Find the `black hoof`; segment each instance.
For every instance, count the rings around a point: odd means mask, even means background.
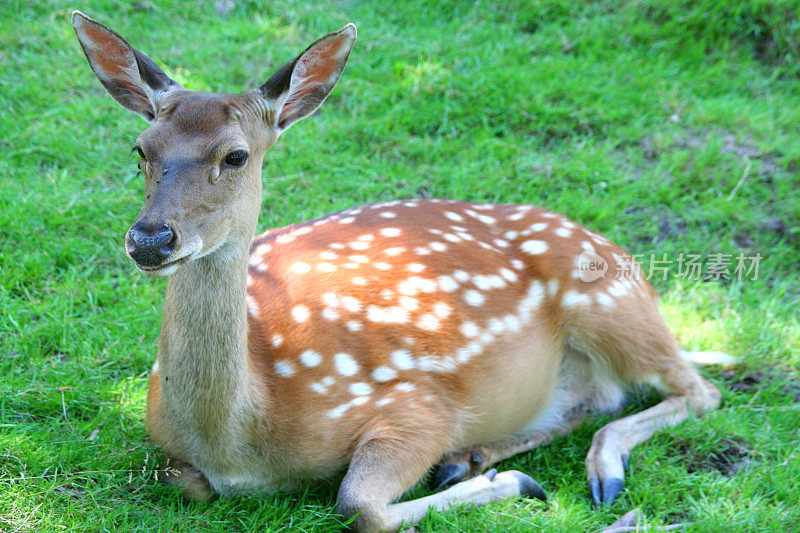
[[[528,498],[541,500],[546,502],[547,498],[543,488],[531,477],[521,472],[513,471],[513,473],[519,485],[520,495]]]
[[[593,500],[596,507],[604,505],[612,506],[616,501],[617,497],[624,487],[624,481],[619,478],[608,478],[603,480],[601,485],[599,478],[592,478],[589,482]]]
[[[448,463],[441,466],[437,472],[434,481],[434,491],[440,491],[453,484],[464,479],[469,471],[468,465],[461,463]]]

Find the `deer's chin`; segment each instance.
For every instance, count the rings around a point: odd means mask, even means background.
[[[175,272],[183,265],[197,258],[202,248],[202,243],[193,247],[190,252],[186,253],[175,259],[170,258],[170,260],[158,266],[145,266],[135,262],[137,268],[145,274],[151,277],[167,277]]]
[[[146,275],[153,277],[166,277],[173,273],[184,264],[190,260],[190,256],[186,256],[177,260],[168,262],[158,266],[153,267],[140,265],[141,264],[136,263],[137,268]]]

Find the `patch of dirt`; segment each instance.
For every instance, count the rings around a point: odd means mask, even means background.
[[[654,235],[640,236],[634,240],[643,244],[650,244],[664,241],[677,240],[686,235],[687,231],[687,223],[684,218],[664,207],[651,208],[639,207],[630,207],[625,210],[626,215],[635,219],[649,219],[657,223],[658,233]]]
[[[676,452],[684,457],[687,472],[692,473],[700,471],[705,472],[717,472],[729,478],[738,472],[751,468],[755,463],[752,452],[748,449],[746,440],[737,437],[720,440],[717,444],[717,449],[706,453],[700,452],[689,444],[679,444]]]
[[[752,372],[730,369],[722,372],[721,376],[729,385],[730,390],[736,392],[753,393],[760,389],[765,388],[775,382],[780,382],[778,389],[782,397],[789,398],[796,403],[800,403],[800,380],[776,369],[770,369]]]

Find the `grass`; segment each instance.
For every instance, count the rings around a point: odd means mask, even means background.
[[[183,503],[177,493],[155,482],[164,457],[146,438],[143,415],[147,376],[156,351],[164,282],[141,277],[124,255],[121,239],[142,204],[143,184],[128,153],[144,122],[116,105],[91,74],[67,20],[74,6],[108,23],[190,89],[235,92],[254,87],[314,39],[353,20],[359,27],[359,40],[340,84],[317,116],[293,127],[267,155],[260,229],[288,224],[364,202],[425,196],[539,204],[572,217],[646,258],[690,254],[761,255],[757,280],[691,280],[678,276],[676,264],[654,280],[666,317],[684,346],[722,350],[742,356],[744,363],[735,373],[712,368],[703,371],[724,392],[721,410],[661,432],[633,452],[626,493],[612,509],[593,510],[585,483],[583,460],[593,434],[608,418],[589,420],[567,437],[501,464],[531,473],[549,491],[550,505],[518,500],[430,515],[420,531],[597,531],[631,508],[641,506],[647,526],[690,521],[687,531],[797,531],[800,516],[795,489],[800,478],[800,316],[800,175],[799,3],[795,1],[631,1],[335,2],[321,10],[315,3],[249,0],[206,2],[98,1],[69,7],[59,2],[9,0],[0,5],[0,375],[0,530],[341,530],[341,520],[332,510],[336,486],[311,487],[303,494],[228,499],[208,505]],[[631,411],[651,404],[655,399],[646,392],[633,398]],[[733,473],[730,464],[750,466]]]

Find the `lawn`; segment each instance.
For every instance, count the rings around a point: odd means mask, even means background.
[[[307,2],[243,0],[212,2],[101,1],[70,5],[61,2],[7,0],[0,5],[0,427],[0,531],[121,530],[342,530],[342,519],[332,511],[337,484],[314,486],[301,494],[232,498],[208,504],[185,504],[176,492],[157,483],[164,455],[147,439],[143,423],[147,376],[155,357],[165,281],[143,277],[124,254],[123,237],[141,207],[144,187],[130,147],[146,123],[117,105],[92,75],[68,21],[74,7],[112,26],[190,90],[233,92],[254,88],[314,39],[351,21],[359,26],[359,38],[341,82],[317,115],[292,127],[266,157],[260,230],[305,220],[357,204],[398,198],[441,197],[477,201],[534,203],[562,213],[613,239],[650,266],[665,316],[684,347],[729,352],[742,358],[740,367],[702,369],[724,394],[720,410],[661,432],[632,452],[626,490],[613,508],[593,509],[582,464],[593,433],[611,418],[590,419],[570,435],[499,465],[531,473],[549,493],[549,504],[517,500],[429,515],[419,531],[597,531],[638,506],[647,526],[691,522],[686,531],[780,531],[800,529],[797,486],[800,481],[800,67],[800,1],[767,0],[403,2]],[[631,413],[657,401],[648,390],[631,396]],[[687,273],[683,259],[696,255],[702,271]],[[750,271],[735,271],[740,256]],[[429,493],[427,486],[418,486],[411,496]]]

